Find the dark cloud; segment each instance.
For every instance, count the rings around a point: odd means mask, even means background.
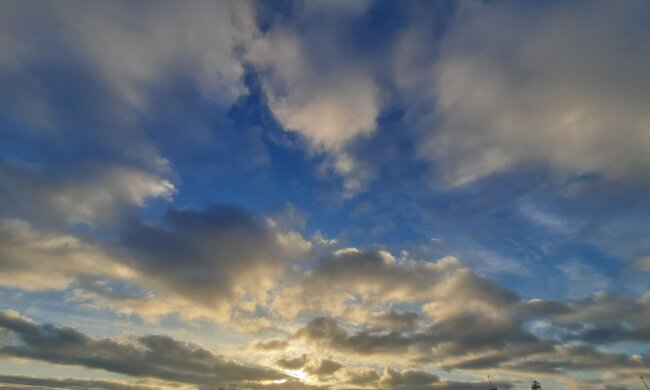
[[[246,301],[263,301],[267,290],[275,286],[276,280],[283,273],[282,253],[273,233],[265,223],[241,208],[222,206],[199,211],[181,210],[170,210],[165,216],[162,224],[156,225],[133,221],[123,230],[121,239],[126,248],[133,254],[132,266],[163,290],[171,291],[191,301],[218,312],[222,312]]]
[[[441,379],[436,375],[424,371],[410,369],[401,371],[395,370],[397,369],[386,368],[381,378],[380,383],[391,388],[429,388],[434,383],[438,382]]]
[[[376,385],[380,378],[380,375],[373,369],[354,369],[346,368],[343,373],[344,382],[349,384],[356,385],[370,385],[368,384]]]
[[[14,387],[27,389],[36,387],[46,389],[59,389],[61,388],[79,390],[93,389],[102,390],[153,390],[159,388],[153,385],[140,384],[133,382],[112,380],[68,378],[44,378],[28,376],[8,375],[0,375],[0,388],[10,388],[7,385]]]
[[[306,365],[308,358],[306,354],[304,354],[299,357],[293,358],[282,358],[276,361],[277,365],[283,368],[291,370],[296,370],[300,369]]]
[[[257,349],[264,351],[283,350],[289,345],[288,341],[281,339],[270,339],[266,340],[262,340],[255,343],[254,346]]]
[[[518,371],[544,373],[565,373],[573,371],[626,370],[641,370],[650,366],[650,357],[646,355],[630,355],[623,353],[602,351],[590,345],[558,345],[549,353],[535,356],[506,364],[504,367]]]
[[[308,366],[305,371],[312,375],[317,376],[321,381],[332,375],[344,367],[341,363],[331,359],[323,359],[319,361]]]
[[[286,375],[270,369],[248,366],[228,359],[195,345],[176,340],[168,336],[152,335],[138,337],[131,342],[119,342],[112,339],[95,339],[70,327],[57,327],[48,324],[40,325],[33,322],[12,312],[0,312],[0,327],[9,330],[19,338],[20,342],[15,344],[6,344],[1,347],[0,354],[4,356],[40,360],[55,364],[72,365],[104,370],[136,377],[147,377],[200,385],[215,385],[236,382],[285,379]]]
[[[416,328],[418,320],[420,320],[420,315],[415,312],[400,312],[392,310],[390,312],[377,314],[368,319],[368,322],[377,324],[377,325],[396,330],[411,330]]]

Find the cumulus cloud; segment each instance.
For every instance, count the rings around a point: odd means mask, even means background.
[[[650,145],[647,129],[650,122],[646,105],[650,88],[645,72],[650,59],[650,51],[640,37],[647,35],[647,4],[614,4],[599,1],[586,3],[556,4],[540,4],[530,7],[514,3],[487,4],[463,13],[444,39],[432,84],[436,101],[436,120],[428,124],[440,123],[440,129],[429,128],[426,150],[451,184],[464,184],[486,175],[531,164],[573,174],[596,173],[608,178],[639,178],[650,163],[647,151]]]
[[[267,296],[278,284],[293,263],[308,255],[312,245],[297,232],[271,219],[262,219],[238,207],[221,206],[197,211],[171,209],[158,224],[132,219],[123,228],[121,236],[117,241],[99,243],[67,233],[37,229],[27,221],[15,219],[0,219],[0,261],[5,271],[0,279],[0,284],[28,291],[64,289],[67,302],[137,316],[152,324],[173,313],[186,320],[208,317],[248,333],[255,333],[274,326],[259,310],[267,305]]]
[[[374,130],[379,109],[379,101],[378,90],[369,74],[343,63],[330,63],[328,67],[318,64],[316,58],[310,58],[315,54],[308,51],[308,43],[301,37],[287,28],[278,27],[252,41],[247,58],[259,68],[263,78],[264,90],[269,101],[269,107],[281,124],[288,130],[300,132],[316,150],[339,151],[346,142],[359,135],[368,134]],[[335,60],[343,61],[342,57]]]
[[[14,312],[0,312],[0,327],[8,330],[20,339],[18,343],[5,344],[0,347],[0,356],[40,360],[56,364],[80,366],[108,371],[136,377],[154,378],[204,386],[211,386],[249,381],[279,380],[287,378],[283,373],[260,367],[250,366],[231,360],[195,345],[176,340],[168,336],[156,335],[140,336],[128,342],[117,341],[113,339],[96,339],[69,327],[60,328],[48,324],[40,325]]]
[[[411,259],[397,259],[388,252],[371,248],[361,250],[354,248],[345,248],[325,255],[312,271],[305,273],[303,281],[288,286],[279,292],[273,307],[281,315],[293,316],[301,312],[327,312],[341,315],[354,305],[349,303],[355,299],[360,299],[367,308],[389,303],[431,303],[435,300],[451,302],[475,299],[478,307],[480,301],[489,306],[492,301],[496,304],[516,300],[516,294],[500,288],[492,282],[475,274],[454,257],[447,257],[435,262],[422,261]],[[381,321],[397,317],[394,313],[377,318]]]
[[[131,254],[132,264],[150,283],[164,291],[172,293],[213,312],[225,320],[230,310],[236,308],[253,313],[257,304],[265,302],[267,291],[275,287],[284,270],[286,251],[286,242],[278,242],[277,236],[271,226],[244,210],[236,207],[221,206],[199,211],[183,210],[169,210],[161,224],[150,224],[134,221],[123,230],[121,240]]]
[[[394,258],[389,253],[374,249],[341,249],[326,256],[315,268],[305,273],[303,280],[280,291],[272,307],[278,303],[292,311],[290,318],[318,313],[286,339],[293,345],[303,344],[337,356],[354,356],[365,361],[387,359],[406,363],[415,361],[432,363],[445,370],[454,369],[472,371],[499,368],[509,372],[534,372],[548,375],[571,371],[598,371],[609,365],[629,370],[639,369],[647,364],[646,358],[600,349],[596,345],[607,346],[633,341],[648,341],[648,294],[632,298],[609,293],[598,293],[587,299],[566,301],[526,300],[486,279],[478,276],[455,259],[446,258],[436,263]],[[422,315],[406,315],[386,308],[400,304],[417,306]],[[392,318],[381,326],[370,318]]]

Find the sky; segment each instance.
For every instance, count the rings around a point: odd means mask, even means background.
[[[344,389],[449,390],[528,389],[535,379],[546,389],[644,389],[639,377],[650,374],[650,2],[640,0],[606,1],[455,1],[307,0],[0,1],[0,388],[140,389]]]

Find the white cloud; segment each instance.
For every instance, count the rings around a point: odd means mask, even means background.
[[[368,70],[339,58],[312,58],[306,47],[312,43],[290,30],[279,27],[253,40],[249,48],[248,59],[259,69],[263,76],[262,81],[270,109],[285,129],[301,133],[314,149],[335,152],[340,150],[347,142],[360,135],[366,135],[374,131],[380,107],[379,90]],[[313,63],[321,60],[328,63]]]
[[[650,113],[646,102],[650,100],[650,83],[646,70],[650,62],[650,50],[642,37],[647,36],[647,3],[580,2],[568,4],[544,4],[526,8],[518,4],[491,4],[479,7],[459,18],[444,41],[433,81],[436,100],[436,123],[441,123],[438,130],[431,120],[425,151],[436,163],[450,183],[460,185],[490,174],[531,164],[550,167],[557,171],[572,174],[595,172],[607,178],[637,178],[650,168]]]
[[[339,42],[329,42],[335,38],[326,34],[317,38],[299,34],[287,28],[275,27],[268,33],[252,40],[246,57],[260,71],[263,88],[270,110],[286,131],[296,132],[305,138],[312,152],[324,152],[333,160],[326,167],[345,179],[344,185],[346,194],[358,193],[369,180],[367,170],[356,162],[353,156],[346,152],[346,146],[359,137],[367,136],[375,131],[377,118],[381,108],[381,93],[370,68],[362,64],[344,58]],[[322,50],[331,56],[320,53],[314,47],[325,44],[330,48]]]

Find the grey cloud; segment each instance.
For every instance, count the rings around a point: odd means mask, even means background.
[[[513,309],[519,301],[517,295],[474,273],[454,258],[446,258],[434,263],[404,259],[397,260],[386,252],[369,249],[363,251],[348,249],[338,251],[327,257],[305,276],[305,280],[280,292],[272,307],[282,311],[323,313],[343,319],[353,324],[374,325],[383,318],[384,329],[363,329],[351,336],[331,318],[322,317],[312,320],[298,335],[311,340],[317,340],[333,347],[348,348],[359,353],[372,354],[383,350],[396,352],[415,347],[426,353],[427,346],[444,344],[447,353],[460,354],[478,348],[500,347],[509,342],[534,342],[536,338],[521,330],[522,322]],[[422,318],[416,323],[418,316],[390,312],[372,311],[385,305],[394,303],[415,304],[422,308]],[[350,303],[351,296],[359,303]]]
[[[420,320],[419,314],[415,312],[400,312],[392,310],[387,313],[382,313],[374,315],[369,319],[369,322],[373,322],[378,325],[397,330],[410,330],[416,328],[418,320]]]
[[[411,369],[399,370],[386,367],[381,377],[380,382],[383,387],[395,389],[429,389],[456,390],[472,388],[489,388],[490,384],[485,382],[461,382],[442,380],[439,376],[423,370]],[[509,389],[514,388],[512,384],[507,382],[495,381],[491,385],[500,389]]]
[[[293,370],[297,370],[305,366],[307,362],[308,358],[306,354],[304,354],[299,357],[293,358],[282,358],[277,361],[276,360],[276,364],[283,368]]]
[[[504,365],[504,368],[510,369],[518,371],[544,373],[565,373],[571,371],[592,371],[609,369],[616,370],[630,369],[635,370],[648,369],[650,361],[649,356],[637,355],[628,355],[623,353],[609,352],[604,352],[599,350],[592,346],[584,345],[571,345],[569,346],[556,346],[553,351],[547,354],[543,354]]]
[[[438,382],[440,379],[438,376],[425,371],[415,370],[410,369],[401,371],[395,370],[397,369],[386,368],[380,380],[381,384],[393,388],[429,388],[434,383]]]
[[[64,378],[45,378],[29,376],[9,375],[0,375],[0,388],[10,388],[4,385],[10,385],[14,388],[25,389],[32,389],[37,386],[40,389],[62,389],[60,388],[79,390],[93,389],[102,390],[152,390],[160,388],[160,385],[151,385],[132,383],[125,381],[94,379]]]
[[[164,290],[171,291],[191,301],[225,315],[232,307],[244,302],[263,302],[267,290],[275,286],[278,278],[283,273],[282,252],[269,226],[241,208],[221,206],[199,211],[169,210],[160,226],[133,221],[123,230],[121,240],[133,256],[132,266],[137,269],[150,281]]]
[[[397,332],[383,333],[374,333],[363,331],[351,335],[332,318],[324,317],[316,317],[303,327],[296,332],[295,337],[300,338],[324,347],[346,352],[350,352],[363,355],[382,353],[390,353],[394,354],[405,351],[412,341]]]
[[[283,350],[289,345],[288,341],[281,339],[270,339],[266,340],[262,340],[255,343],[254,346],[257,349],[265,351]]]
[[[19,1],[4,4],[5,30],[20,43],[4,48],[1,59],[10,61],[16,49],[22,49],[13,60],[25,62],[36,56],[56,55],[50,50],[43,50],[39,35],[30,34],[30,27],[39,23],[43,34],[50,33],[60,45],[83,58],[106,79],[114,83],[114,87],[128,98],[138,100],[137,88],[140,84],[156,80],[172,66],[183,65],[195,71],[194,76],[200,79],[205,88],[215,89],[229,100],[237,97],[242,89],[240,79],[242,70],[232,51],[237,39],[248,33],[245,28],[251,27],[246,2],[236,5],[199,1],[195,1],[183,7],[170,1],[147,2],[147,13],[142,6],[122,1],[109,4],[97,2],[89,2],[77,7],[51,1],[41,3],[39,9]]]
[[[374,385],[380,380],[380,376],[375,370],[371,369],[356,369],[346,368],[343,373],[342,377],[345,382],[346,383],[354,385],[367,385],[371,384]]]
[[[91,224],[114,221],[126,211],[145,204],[147,200],[154,198],[171,199],[176,191],[175,186],[157,172],[121,164],[85,162],[83,167],[79,167],[71,171],[62,167],[62,172],[55,172],[16,165],[0,160],[0,195],[9,207],[2,214],[17,214],[28,219],[44,222],[60,220],[72,223],[81,222]]]
[[[483,389],[492,387],[496,387],[498,389],[511,389],[515,387],[512,383],[500,381],[496,381],[491,383],[487,382],[468,382],[452,381],[444,380],[436,383],[432,386],[433,389],[448,390],[465,390],[474,388]]]
[[[514,371],[526,371],[546,361],[549,365],[547,372],[602,369],[608,365],[631,368],[645,366],[644,359],[627,354],[615,356],[594,347],[592,362],[580,348],[567,347],[575,342],[596,345],[614,344],[630,341],[647,342],[650,307],[647,294],[640,297],[627,297],[609,293],[598,293],[589,299],[570,301],[523,300],[516,295],[475,274],[451,259],[429,264],[393,258],[388,254],[376,251],[340,250],[328,257],[306,276],[306,288],[298,287],[297,306],[331,315],[314,317],[291,336],[328,351],[347,355],[389,357],[431,362],[444,369],[477,370],[499,367]],[[350,296],[360,303],[358,311],[368,310],[381,303],[400,302],[414,302],[422,306],[423,315],[417,327],[378,327],[368,318],[379,315],[372,311],[364,315],[348,310],[352,304]],[[311,295],[324,297],[318,306],[312,306]],[[384,315],[389,317],[397,313],[388,311]],[[340,304],[348,309],[339,310]]]
[[[628,341],[637,341],[644,342],[650,340],[650,301],[647,293],[639,297],[624,296],[612,293],[599,292],[586,299],[562,302],[542,301],[534,301],[522,302],[517,309],[521,316],[536,319],[540,319],[548,322],[547,331],[551,332],[559,339],[566,341],[581,341],[593,344],[610,344]]]
[[[69,327],[57,327],[48,324],[40,325],[11,312],[0,312],[0,327],[9,330],[20,339],[20,343],[3,345],[0,349],[0,354],[4,356],[40,360],[56,364],[81,366],[109,371],[137,377],[147,377],[201,385],[213,385],[251,380],[276,380],[286,378],[283,374],[266,368],[247,366],[225,358],[195,345],[179,341],[167,336],[151,335],[137,337],[133,342],[119,342],[112,339],[96,339]]]
[[[310,365],[305,369],[309,374],[317,376],[321,381],[332,375],[344,367],[341,363],[331,359],[323,359],[318,362]]]

